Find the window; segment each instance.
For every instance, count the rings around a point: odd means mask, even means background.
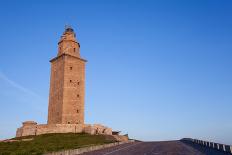
[[[74,47],[74,52],[76,52],[76,49]]]
[[[79,110],[77,108],[77,113],[79,113]]]
[[[77,82],[78,86],[80,83],[81,82]]]
[[[73,80],[70,80],[70,84],[72,81]]]
[[[70,70],[72,70],[72,67],[70,67]]]
[[[70,124],[70,122],[67,123]]]
[[[79,94],[77,94],[78,99],[79,98]]]

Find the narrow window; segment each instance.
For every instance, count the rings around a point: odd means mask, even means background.
[[[78,99],[79,98],[79,94],[77,94]]]
[[[79,113],[79,110],[77,108],[77,113]]]
[[[70,70],[72,70],[72,67],[70,67]]]
[[[80,83],[81,82],[77,82],[78,86]]]
[[[76,48],[74,48],[74,52],[76,52]]]
[[[72,81],[73,80],[70,80],[70,84]]]
[[[70,124],[70,122],[67,123]]]

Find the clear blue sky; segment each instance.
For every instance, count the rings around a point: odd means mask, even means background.
[[[40,123],[46,123],[47,118],[48,96],[50,72],[50,59],[57,55],[57,43],[64,30],[64,24],[70,24],[74,28],[81,46],[81,56],[88,60],[86,71],[86,102],[85,119],[86,123],[101,123],[128,134],[133,138],[145,140],[167,140],[188,137],[210,140],[222,143],[232,144],[232,13],[232,0],[226,0],[146,0],[107,0],[92,1],[88,0],[78,1],[9,1],[0,2],[0,81],[0,139],[7,138],[14,136],[17,127],[21,126],[21,122],[27,120],[34,120]]]

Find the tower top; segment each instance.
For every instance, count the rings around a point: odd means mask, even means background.
[[[69,25],[65,25],[65,32],[74,32],[73,28]]]
[[[59,42],[58,43],[58,56],[59,56],[65,53],[66,54],[72,55],[73,56],[80,57],[80,45],[76,38],[76,35],[73,28],[69,25],[65,25],[65,30],[62,35]]]

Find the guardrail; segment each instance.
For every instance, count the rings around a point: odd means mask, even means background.
[[[232,154],[232,146],[230,145],[228,145],[217,143],[206,141],[196,139],[188,138],[184,138],[180,140],[185,141],[187,141],[192,142],[196,144],[197,144],[210,148],[215,149],[220,151],[225,152]]]

